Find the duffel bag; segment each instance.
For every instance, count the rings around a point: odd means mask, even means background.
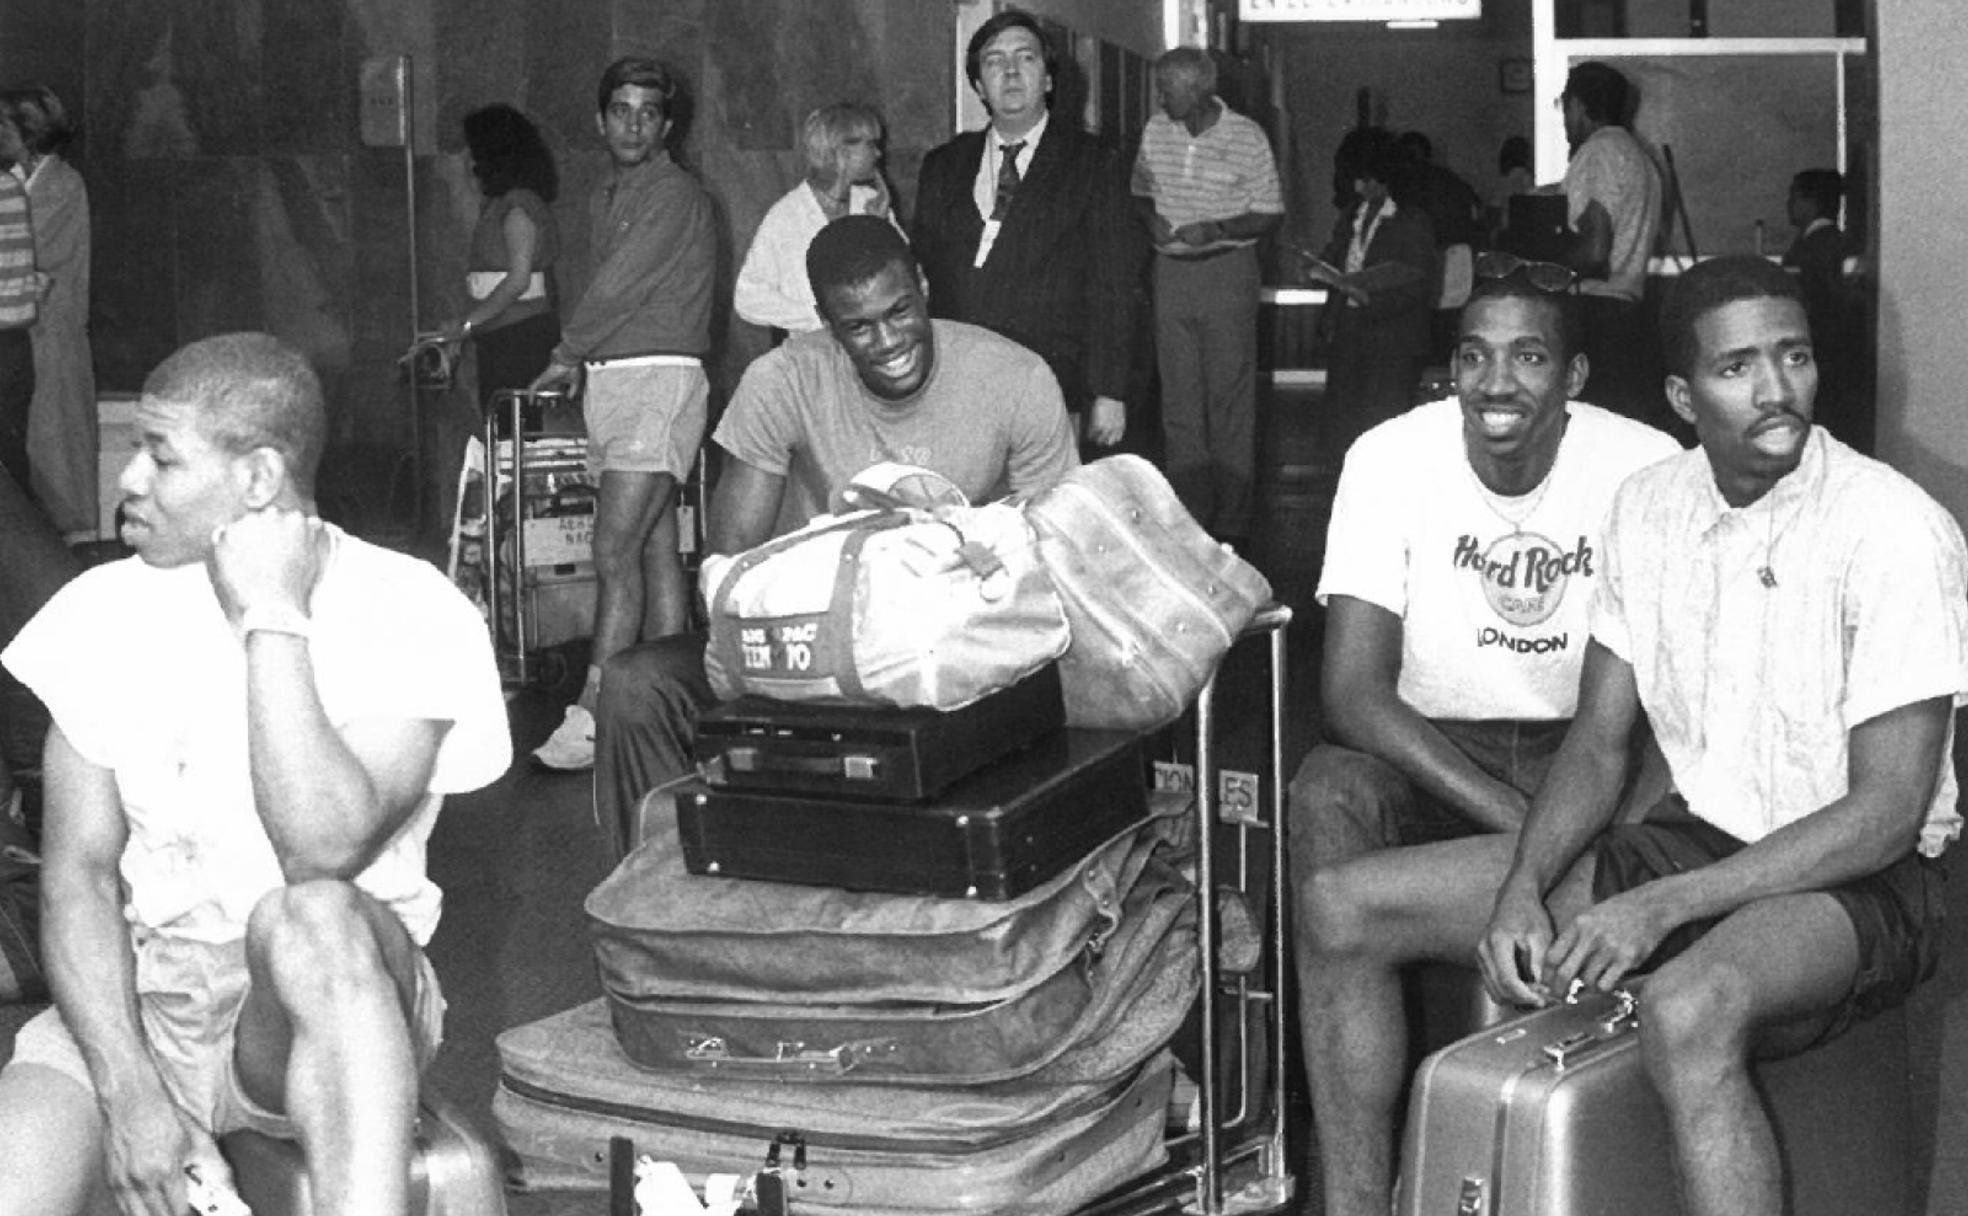
[[[718,1001],[771,1001],[831,1005],[879,1002],[983,1004],[1026,992],[1078,955],[1090,939],[1112,932],[1123,897],[1155,853],[1186,854],[1193,829],[1187,796],[1164,792],[1150,795],[1150,819],[1111,838],[1081,862],[1013,900],[995,902],[875,893],[690,874],[685,866],[670,794],[677,782],[651,791],[639,812],[644,840],[587,896],[585,910],[604,988],[632,999],[650,995]]]
[[[658,993],[635,998],[605,987],[618,1040],[630,1058],[648,1069],[732,1074],[804,1082],[973,1086],[1027,1076],[1111,1029],[1118,998],[1137,991],[1142,975],[1179,959],[1193,963],[1193,887],[1173,864],[1152,856],[1124,901],[1114,930],[1089,939],[1081,953],[1025,992],[989,1002],[865,1002],[828,1006],[773,1001],[721,1002],[667,998]]]
[[[1018,508],[1001,503],[974,507],[884,508],[816,518],[805,527],[735,556],[707,557],[702,576],[710,615],[705,665],[710,685],[723,700],[751,693],[783,700],[956,709],[1016,682],[1062,654],[1068,644],[1067,618],[1036,553],[1031,528]]]
[[[1026,504],[1025,513],[1037,536],[1040,557],[1064,605],[1071,628],[1071,645],[1060,664],[1069,726],[1144,730],[1174,720],[1199,693],[1230,646],[1272,594],[1262,574],[1228,548],[1213,540],[1184,508],[1161,473],[1140,456],[1115,455],[1082,466]]]

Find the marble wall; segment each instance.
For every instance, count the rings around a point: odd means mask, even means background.
[[[94,347],[104,390],[134,390],[158,360],[186,341],[233,328],[266,328],[296,343],[314,359],[329,387],[336,446],[382,453],[407,450],[411,399],[394,362],[418,324],[430,327],[461,310],[463,250],[479,203],[464,157],[458,119],[488,101],[510,101],[534,115],[558,156],[566,293],[582,289],[586,242],[583,200],[609,166],[594,127],[594,82],[608,61],[626,53],[655,54],[682,70],[696,103],[683,154],[720,204],[721,265],[728,279],[766,207],[799,178],[795,125],[814,105],[847,98],[870,102],[888,117],[890,177],[906,205],[922,154],[951,134],[953,6],[918,0],[358,0],[8,0],[0,9],[0,79],[43,78],[78,107],[86,134],[76,158],[90,185],[95,216]],[[363,143],[360,82],[366,69],[412,57],[414,154]],[[726,316],[714,376],[724,389],[767,339]],[[412,179],[419,317],[412,319]]]

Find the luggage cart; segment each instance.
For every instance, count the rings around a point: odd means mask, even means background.
[[[528,482],[528,446],[547,433],[546,421],[551,410],[568,406],[574,398],[566,391],[503,390],[495,394],[485,421],[483,485],[485,508],[484,557],[486,606],[503,681],[523,685],[545,676],[545,666],[535,654],[537,598],[540,587],[526,556],[528,524],[538,497]],[[504,513],[498,499],[501,427],[509,437],[505,473],[512,490]],[[509,596],[512,633],[510,646],[501,637]],[[502,552],[510,542],[510,560]],[[592,584],[591,570],[585,577]]]
[[[1262,923],[1263,956],[1252,971],[1226,976],[1217,951],[1221,928],[1216,898],[1216,827],[1220,823],[1216,723],[1217,680],[1207,683],[1195,702],[1195,805],[1199,821],[1197,902],[1202,984],[1200,1029],[1202,1064],[1198,1075],[1200,1130],[1169,1139],[1170,1162],[1159,1171],[1080,1210],[1075,1216],[1142,1216],[1175,1212],[1227,1216],[1278,1211],[1292,1200],[1296,1183],[1288,1162],[1285,1040],[1291,958],[1287,947],[1288,907],[1285,746],[1286,628],[1293,616],[1289,607],[1274,603],[1260,610],[1239,640],[1268,642],[1270,686],[1268,765],[1270,796],[1257,815],[1227,819],[1234,834],[1234,889],[1247,895],[1257,880],[1252,851],[1261,835],[1268,852],[1268,910]],[[1224,1014],[1234,1017],[1235,1095],[1221,1093]],[[1266,1032],[1260,1045],[1251,1033],[1254,1013]],[[1260,1095],[1251,1081],[1258,1069],[1268,1081]]]

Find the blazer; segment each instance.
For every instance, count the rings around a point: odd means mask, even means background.
[[[1146,228],[1133,207],[1120,158],[1054,114],[1016,192],[986,265],[972,268],[984,223],[972,193],[986,140],[983,130],[961,134],[926,155],[919,176],[911,241],[929,286],[929,307],[934,316],[980,324],[1039,353],[1056,375],[1070,411],[1083,410],[1095,395],[1127,399],[1149,247]]]

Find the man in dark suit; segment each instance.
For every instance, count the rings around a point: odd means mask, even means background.
[[[968,44],[965,71],[992,116],[985,130],[964,133],[927,154],[920,174],[911,239],[929,286],[929,305],[934,316],[981,325],[1032,349],[1050,366],[1088,442],[1116,444],[1125,432],[1127,392],[1147,248],[1145,230],[1133,209],[1120,160],[1069,121],[1049,122],[1049,99],[1058,62],[1035,17],[1009,9],[985,21]]]

